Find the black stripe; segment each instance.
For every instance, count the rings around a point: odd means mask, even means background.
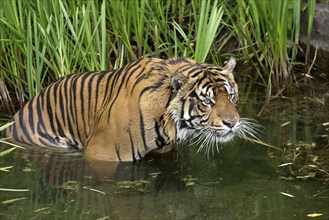
[[[51,146],[49,144],[44,141],[44,139],[40,138],[39,137],[39,141],[43,146],[47,147]],[[49,140],[48,138],[47,140]]]
[[[88,99],[87,97],[88,103],[88,118],[92,118],[91,117],[94,112],[91,112],[91,106],[92,108],[91,103],[92,103],[91,100],[93,95],[92,92],[93,85],[93,81],[96,76],[97,75],[92,75],[88,80],[88,85],[87,90],[88,88],[87,92],[88,90]]]
[[[165,146],[165,141],[161,134],[160,129],[159,124],[156,120],[155,122],[154,120],[155,124],[154,126],[157,137],[156,139],[156,143],[159,148],[163,148],[161,147]]]
[[[214,75],[218,75],[218,71],[219,72],[223,71],[223,69],[217,66],[211,64],[207,64],[207,70],[210,74]]]
[[[205,83],[202,85],[202,88],[206,88],[208,86],[213,82],[209,81]],[[209,89],[208,87],[207,91]],[[201,83],[200,82],[200,84],[201,84]]]
[[[50,146],[50,144],[54,144],[55,145],[57,144],[54,139],[53,137],[49,136],[49,135],[44,133],[41,131],[41,127],[39,123],[37,126],[37,131],[41,138],[39,138],[39,142],[43,144],[42,145],[46,146]],[[44,140],[46,140],[50,143],[45,143]]]
[[[120,152],[120,145],[116,143],[115,146],[117,156],[119,161],[121,161]]]
[[[139,151],[140,150],[137,151],[138,159],[142,159],[143,158]]]
[[[114,80],[113,78],[110,88],[111,86],[109,98],[110,99],[112,98],[113,90],[115,86],[114,86],[117,81],[117,80],[121,73],[124,69],[126,67],[123,67],[121,68],[112,74],[114,74]],[[111,109],[114,103],[114,101],[112,101],[112,104],[109,111],[108,112],[108,122],[110,118],[110,115]],[[120,91],[118,90],[117,89],[116,96],[117,97]]]
[[[144,60],[143,58],[136,60],[135,62],[131,63],[125,72],[125,74],[129,74],[129,75],[126,81],[125,86],[126,88],[128,84],[128,81],[129,83],[131,77],[135,74],[135,72],[141,68],[143,66],[140,63],[140,62]],[[140,72],[139,72],[135,78],[136,80],[140,75],[144,73],[145,68],[142,68]],[[148,64],[151,61],[147,61],[146,64],[143,65],[144,66]],[[133,89],[134,91],[135,86],[136,85],[134,85],[131,92],[132,93]],[[135,67],[134,69],[130,71],[131,67],[132,68]],[[136,81],[135,79],[135,84],[136,82]]]
[[[137,67],[130,71],[129,74],[129,75],[125,84],[126,88],[130,79],[134,74],[137,70],[141,68],[141,65],[139,64],[135,66]],[[142,71],[146,68],[142,68],[141,72],[144,72]],[[125,72],[128,73],[128,70]]]
[[[126,76],[127,78],[127,73],[126,75],[125,73],[120,81],[120,85],[117,88],[117,90],[115,98],[113,99],[108,112],[108,122],[110,119],[111,111],[113,106],[121,91],[121,89],[124,83]],[[119,73],[118,71],[118,75],[120,75],[122,73],[122,69]],[[131,66],[130,65],[127,71],[129,71],[130,67],[131,68],[133,67]],[[115,82],[118,78],[120,77],[116,77]],[[110,89],[112,90],[112,88]],[[110,92],[112,93],[112,91]]]
[[[145,150],[147,151],[149,149],[146,143],[145,131],[144,126],[144,121],[142,113],[140,108],[139,107],[140,119],[140,130],[141,134],[144,147]]]
[[[11,127],[12,131],[12,135],[14,139],[20,141],[20,137],[19,139],[17,132],[17,128],[18,124],[17,126],[17,121],[13,120],[14,122],[15,123],[11,126],[12,128]],[[22,110],[23,109],[19,110],[22,111]]]
[[[206,92],[205,96],[207,97],[208,95],[207,94],[209,91],[213,86],[210,85],[206,87]]]
[[[180,113],[180,117],[183,118],[184,118],[184,107],[187,100],[186,100],[182,97],[181,96],[180,101],[182,104],[181,112]]]
[[[137,65],[136,68],[135,68],[131,71],[133,75],[138,69],[139,71],[137,75],[136,75],[135,79],[137,79],[141,77],[144,78],[147,74],[145,72],[145,67],[143,64],[143,68],[141,65]],[[152,71],[151,69],[150,72]]]
[[[24,123],[23,119],[23,115],[26,109],[24,107],[23,109],[19,111],[18,115],[19,119],[19,124],[23,133],[23,137],[26,137],[30,144],[35,144],[35,143],[31,138],[27,130],[26,123]],[[21,136],[20,139],[21,140],[22,140]]]
[[[79,150],[79,145],[75,137],[72,137],[72,139],[67,141],[66,144],[69,145],[69,148],[72,148],[76,150]]]
[[[105,75],[103,74],[102,74],[98,75],[98,76],[96,84],[96,98],[94,111],[97,112],[98,109],[97,108],[99,101],[98,102],[99,98],[99,87],[101,86],[99,86]]]
[[[56,106],[56,93],[55,95],[58,85],[58,83],[56,83],[54,84],[46,90],[45,89],[46,94],[45,99],[43,99],[46,104],[46,112],[48,113],[49,117],[50,129],[51,127],[52,131],[58,133],[55,130],[54,124],[52,120],[53,119],[52,108]],[[50,97],[50,91],[52,88],[54,92],[53,97],[54,95],[54,101],[55,103],[50,102],[51,98]]]
[[[74,114],[73,114],[76,127],[77,127],[77,137],[81,140],[81,136],[80,131],[81,129],[76,126],[78,126],[78,120],[81,120],[79,119],[84,117],[83,116],[81,117],[78,116],[77,97],[77,92],[78,94],[77,87],[77,81],[81,78],[80,74],[73,79],[71,85],[72,83],[72,92],[70,93],[73,93],[71,98],[73,98],[73,109],[72,114],[74,111]]]
[[[140,76],[139,76],[135,82],[132,88],[130,95],[132,95],[135,88],[147,75],[145,74]]]
[[[32,106],[33,103],[35,99],[33,99],[27,104],[28,112],[28,125],[30,126],[28,126],[32,133],[33,134],[35,133],[34,124],[34,110]]]
[[[65,105],[67,125],[66,127],[68,127],[69,131],[69,133],[66,137],[70,135],[71,137],[74,136],[74,133],[72,125],[73,125],[72,118],[71,120],[70,114],[71,108],[70,110],[71,103],[68,102],[72,100],[69,100],[70,93],[70,89],[68,88],[69,84],[69,82],[68,82],[71,77],[68,77],[65,81],[63,86],[64,90],[65,100],[60,100],[63,106]],[[64,120],[65,122],[65,119]]]
[[[133,148],[135,148],[132,137],[130,129],[128,129],[129,136],[130,140],[131,148],[133,161],[135,161],[136,160],[135,155],[135,149]]]
[[[90,75],[88,74],[84,74],[81,79],[80,94],[80,100],[84,100],[85,99],[84,94],[85,83],[87,78]],[[87,133],[86,128],[87,128],[85,118],[85,114],[84,116],[85,112],[84,103],[86,102],[82,101],[81,104],[80,108],[80,112],[84,128],[85,134],[86,138],[87,137]]]
[[[190,99],[191,98],[195,98],[199,99],[199,97],[197,93],[196,94],[195,90],[192,90],[189,94]]]
[[[203,123],[208,121],[209,119],[209,117],[203,120],[200,120],[200,123]]]
[[[38,122],[38,127],[40,126],[44,130],[46,130],[43,118],[44,116],[43,117],[41,106],[43,106],[43,103],[41,103],[42,99],[42,98],[44,95],[44,91],[42,91],[38,96],[36,100],[36,111]]]
[[[53,120],[52,123],[50,123],[52,127],[54,123],[55,122],[57,126],[57,130],[54,132],[53,130],[53,133],[56,133],[57,136],[63,137],[67,136],[64,133],[62,126],[57,116],[57,115],[56,113],[55,115],[55,119],[54,121],[52,117],[51,119],[49,116],[50,121],[51,120]],[[61,109],[59,113],[58,114],[64,114],[64,108],[63,110],[61,105],[60,108],[61,106],[60,110]],[[54,102],[54,109],[56,105],[56,99],[54,100],[55,104]],[[63,121],[65,120],[64,115],[62,117]],[[61,96],[61,91],[59,91],[59,92]],[[65,123],[64,121],[64,125],[65,127]]]
[[[146,66],[153,61],[151,60],[153,59],[148,59],[143,66],[144,66],[135,78],[136,79],[134,84],[132,88],[131,94],[131,96],[134,90],[138,83],[139,84],[146,76],[147,78],[147,74],[143,71],[145,70],[145,66]],[[156,68],[152,67],[151,68],[149,72],[149,73],[152,72],[154,72],[152,71]],[[140,68],[140,65],[139,66]]]
[[[194,116],[192,114],[193,108],[194,110],[195,100],[194,99],[190,99],[189,104],[188,112],[190,117]]]
[[[77,119],[78,121],[77,114],[77,110],[76,95],[77,87],[76,87],[78,79],[81,78],[77,75],[75,75],[75,76],[72,80],[70,84],[70,88],[71,110],[72,117],[73,119],[75,124],[77,125]]]
[[[135,88],[143,79],[148,77],[150,75],[148,74],[154,71],[154,70],[163,71],[165,70],[165,68],[157,66],[153,67],[151,67],[150,71],[147,73],[144,72],[145,68],[142,69],[139,74],[135,77],[136,79],[134,84],[132,88],[131,94],[131,96]],[[167,74],[166,76],[165,74],[162,79],[168,78]],[[147,65],[148,63],[152,61],[151,60],[146,63]]]
[[[142,69],[135,78],[138,78],[144,73],[145,67],[146,66],[153,61],[151,60],[153,59],[147,58],[142,58],[140,59],[135,61],[134,64],[135,65],[146,59],[149,59],[143,64],[143,68]],[[138,67],[141,67],[141,65],[138,65]],[[137,67],[136,69],[138,69]]]
[[[164,85],[165,81],[168,77],[167,75],[163,75],[158,81],[157,83],[152,86],[153,88],[153,90],[155,90],[159,88],[163,85]]]
[[[178,64],[182,62],[188,62],[186,58],[182,57],[174,59],[172,59],[168,61],[169,64],[174,65]]]
[[[112,90],[113,92],[114,84],[115,86],[117,82],[119,77],[121,76],[122,72],[124,72],[124,70],[128,67],[127,65],[121,68],[116,71],[115,70],[114,77],[114,78],[112,82],[110,94],[112,95]]]
[[[106,90],[105,90],[103,99],[102,104],[103,107],[107,102],[108,100],[107,96],[108,98],[108,90],[110,86],[109,85],[110,81],[114,75],[115,75],[113,71],[111,72],[109,72],[105,75],[107,75],[107,81],[105,85],[106,86]]]
[[[170,103],[174,96],[173,95],[172,93],[169,97],[165,106],[166,109],[169,107]],[[168,89],[170,89],[169,87]]]
[[[192,78],[193,78],[199,75],[203,72],[203,69],[195,68],[191,69],[188,73],[188,76]]]
[[[225,82],[227,80],[220,78],[215,78],[215,82]]]
[[[65,137],[65,135],[62,128],[61,124],[57,116],[59,114],[64,114],[64,111],[60,105],[60,112],[56,113],[56,108],[55,111],[54,118],[52,114],[52,109],[50,95],[48,99],[49,100],[46,100],[51,107],[50,108],[50,112],[49,110],[50,116],[50,120],[49,122],[51,126],[53,126],[53,122],[52,119],[55,118],[55,121],[57,125],[57,129],[56,131],[53,127],[53,131],[55,131],[56,135],[61,137]],[[61,88],[62,86],[57,83],[56,84],[53,89],[54,102],[56,103],[55,105],[53,104],[54,107],[62,102],[57,103],[57,99],[59,98],[61,102],[63,99],[61,92]],[[57,98],[57,93],[59,93],[59,97]],[[65,121],[65,119],[63,116],[63,121]],[[65,127],[65,124],[64,125]]]
[[[187,64],[182,66],[175,71],[178,72],[182,73],[190,69],[195,66],[195,64],[191,65],[192,64],[188,63]]]
[[[187,121],[180,121],[180,122],[179,126],[180,124],[179,128],[181,129],[188,128],[189,127],[186,122]]]

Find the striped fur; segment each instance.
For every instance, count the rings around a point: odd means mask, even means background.
[[[91,159],[115,161],[129,161],[141,159],[149,152],[154,150],[165,152],[171,149],[174,143],[199,136],[204,132],[212,132],[216,138],[210,141],[223,142],[229,141],[242,127],[240,118],[235,107],[238,97],[236,84],[232,72],[236,62],[232,57],[223,69],[210,64],[198,63],[190,59],[180,58],[165,60],[153,58],[141,58],[115,71],[97,71],[65,76],[44,89],[21,109],[13,118],[14,125],[5,130],[3,135],[28,144],[49,147],[73,148],[84,151],[86,157]]]

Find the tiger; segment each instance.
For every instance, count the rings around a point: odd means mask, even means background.
[[[236,107],[239,98],[238,93],[238,86],[234,79],[233,71],[236,65],[236,59],[231,57],[223,67],[195,61],[189,58],[174,58],[166,59],[142,57],[116,70],[106,71],[93,71],[67,75],[59,79],[43,89],[12,117],[13,125],[4,130],[3,136],[30,145],[44,147],[75,149],[82,152],[85,158],[92,160],[115,161],[134,161],[142,159],[150,152],[165,153],[171,151],[176,144],[183,143],[194,140],[199,143],[201,149],[209,150],[223,143],[229,142],[236,136],[245,136],[254,132],[248,120],[240,117]]]

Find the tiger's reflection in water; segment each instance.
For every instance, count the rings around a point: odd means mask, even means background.
[[[89,187],[102,185],[104,183],[119,183],[125,181],[130,181],[130,182],[143,180],[148,181],[151,179],[156,180],[155,184],[162,184],[158,182],[162,176],[169,172],[175,173],[177,168],[172,167],[178,165],[174,160],[174,152],[169,152],[164,155],[152,155],[147,157],[145,161],[125,162],[114,162],[95,160],[86,160],[83,155],[74,151],[51,149],[39,149],[31,148],[24,151],[17,152],[16,155],[24,158],[31,164],[33,170],[37,169],[40,173],[43,182],[52,187],[65,189],[65,183],[71,182],[75,182],[80,185]],[[156,156],[161,156],[160,160],[158,159],[154,160]],[[167,161],[171,162],[164,164]]]
[[[27,209],[38,210],[39,207],[52,207],[57,208],[65,205],[65,210],[75,213],[68,219],[73,219],[80,218],[81,213],[88,212],[88,219],[94,219],[104,216],[108,216],[116,218],[137,218],[135,219],[153,218],[157,212],[160,216],[167,215],[171,218],[173,213],[164,210],[172,210],[173,201],[168,202],[161,197],[166,193],[174,193],[184,191],[186,188],[185,184],[177,174],[180,172],[180,165],[173,157],[170,153],[162,159],[158,159],[146,158],[145,160],[133,162],[125,162],[87,161],[80,155],[66,151],[61,151],[43,148],[34,148],[32,149],[15,151],[14,160],[18,162],[17,166],[28,167],[33,171],[25,174],[25,180],[19,180],[28,185],[30,202]],[[28,207],[33,203],[33,207]],[[13,181],[10,185],[14,185]]]

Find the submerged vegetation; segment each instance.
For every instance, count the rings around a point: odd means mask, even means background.
[[[12,115],[43,88],[61,76],[84,71],[118,68],[130,61],[142,56],[148,56],[165,58],[174,57],[189,57],[201,62],[208,62],[220,65],[231,55],[237,57],[244,70],[244,74],[249,74],[250,78],[257,79],[268,99],[273,95],[280,94],[293,81],[292,70],[295,65],[302,65],[305,61],[296,59],[305,53],[299,48],[300,16],[303,11],[308,10],[309,19],[308,36],[310,36],[315,3],[315,0],[297,1],[284,0],[276,1],[233,0],[213,1],[196,0],[166,1],[141,0],[79,1],[54,0],[50,1],[26,1],[0,0],[0,84],[1,114]],[[290,162],[298,158],[288,152],[285,156]],[[298,142],[295,141],[290,149],[294,148]],[[312,162],[320,162],[312,158]],[[289,163],[286,167],[291,167]]]
[[[329,128],[327,105],[324,104],[329,101],[328,93],[320,98],[315,96],[311,99],[302,95],[297,96],[291,99],[281,100],[277,100],[271,103],[271,110],[288,113],[290,115],[288,118],[274,119],[281,123],[281,138],[287,142],[280,144],[280,147],[283,151],[278,155],[274,157],[278,167],[284,176],[283,179],[290,180],[295,178],[303,180],[310,179],[314,179],[321,180],[329,186],[329,138],[328,134]],[[271,112],[267,112],[267,117],[273,117]],[[314,111],[310,110],[312,109],[317,109]],[[295,112],[303,112],[302,114]],[[277,115],[275,112],[273,115]]]

